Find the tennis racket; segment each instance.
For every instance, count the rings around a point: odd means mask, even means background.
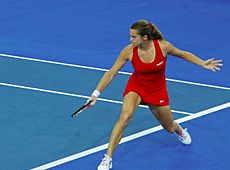
[[[77,116],[77,115],[90,106],[90,104],[94,101],[92,100],[91,100],[82,106],[70,116],[73,118]]]

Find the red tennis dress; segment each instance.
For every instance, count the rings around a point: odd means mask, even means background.
[[[165,66],[166,68],[166,59],[163,55],[158,42],[159,41],[155,40],[153,42],[155,49],[155,58],[153,62],[149,63],[144,63],[140,58],[138,54],[138,47],[134,47],[133,49],[133,53],[132,60],[131,62],[134,69],[134,71],[130,77],[126,86],[125,90],[123,94],[123,97],[130,92],[135,92],[139,94],[142,100],[142,104],[148,104],[165,106],[169,105],[169,100],[168,93],[166,87]]]

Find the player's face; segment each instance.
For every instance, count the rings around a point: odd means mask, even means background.
[[[133,46],[139,46],[143,44],[144,42],[144,38],[140,35],[138,34],[138,30],[132,29],[130,29],[130,40]]]

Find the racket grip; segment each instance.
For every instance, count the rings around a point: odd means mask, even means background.
[[[95,101],[92,99],[90,100],[89,100],[84,104],[88,106],[89,105],[93,102]]]

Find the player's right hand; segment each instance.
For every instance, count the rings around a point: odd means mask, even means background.
[[[92,96],[87,100],[87,104],[91,99],[93,101],[90,103],[90,107],[94,107],[96,104],[97,97],[93,96]]]

